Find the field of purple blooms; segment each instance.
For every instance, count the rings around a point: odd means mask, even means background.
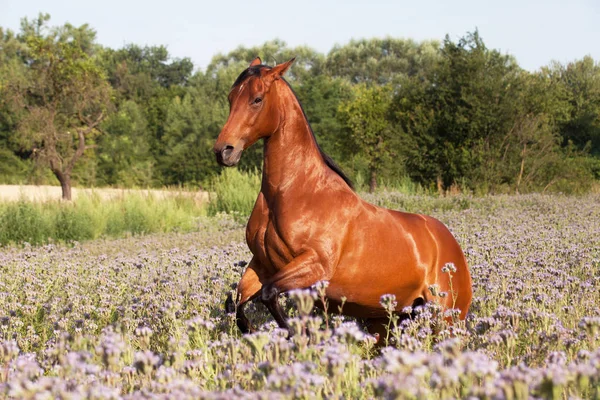
[[[432,326],[439,318],[435,303],[416,311],[416,316],[402,324],[392,323],[389,338],[396,346],[379,349],[355,320],[311,311],[319,288],[291,293],[285,300],[297,333],[290,339],[274,325],[261,304],[249,305],[249,316],[261,327],[257,333],[241,336],[231,315],[224,314],[223,303],[251,257],[244,242],[244,227],[227,215],[203,219],[197,232],[163,234],[62,245],[0,247],[0,398],[126,399],[151,398],[355,398],[466,398],[501,399],[554,398],[600,398],[600,195],[577,197],[532,195],[516,196],[433,198],[388,193],[367,197],[370,201],[393,208],[431,213],[449,226],[463,247],[473,275],[474,299],[468,321],[451,326]]]

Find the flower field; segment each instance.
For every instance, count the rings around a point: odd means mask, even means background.
[[[440,324],[435,303],[415,311],[415,317],[400,324],[392,323],[389,338],[396,346],[379,349],[356,321],[311,310],[319,289],[296,291],[285,298],[296,334],[288,340],[259,303],[247,306],[249,317],[261,327],[258,333],[241,336],[231,315],[224,314],[223,303],[251,257],[244,242],[244,227],[228,216],[202,219],[199,232],[158,234],[113,240],[102,239],[69,245],[0,247],[0,397],[24,399],[201,398],[466,398],[501,399],[554,398],[600,398],[600,195],[580,197],[528,195],[476,198],[460,197],[443,199],[387,193],[368,197],[370,201],[393,208],[431,213],[448,225],[464,249],[473,276],[474,300],[468,320],[451,327]]]

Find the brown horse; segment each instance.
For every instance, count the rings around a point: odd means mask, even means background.
[[[454,237],[442,223],[432,217],[384,209],[365,202],[354,191],[345,175],[319,147],[301,106],[290,86],[282,77],[294,60],[272,67],[264,66],[257,57],[235,82],[229,94],[230,114],[213,148],[219,165],[232,166],[239,162],[242,152],[260,139],[264,139],[264,163],[261,189],[247,225],[246,239],[253,256],[238,285],[236,304],[229,298],[228,310],[236,309],[237,325],[243,333],[253,330],[243,311],[244,304],[259,296],[281,328],[290,329],[277,296],[292,289],[307,288],[321,280],[330,281],[325,293],[334,310],[345,299],[343,314],[367,319],[367,325],[378,326],[386,314],[380,303],[382,294],[395,294],[398,309],[432,300],[430,285],[437,284],[440,290],[449,294],[441,300],[443,308],[459,308],[461,320],[465,318],[472,298],[471,278],[463,252]],[[453,263],[456,270],[450,283],[449,274],[440,271],[446,263]]]

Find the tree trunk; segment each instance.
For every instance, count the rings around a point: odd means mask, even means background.
[[[377,184],[377,173],[375,169],[373,167],[370,171],[369,188],[369,192],[372,193],[375,191]]]
[[[62,182],[61,180],[62,195],[62,199],[66,201],[71,201],[72,197],[72,189],[71,185],[70,176],[66,175],[64,180]]]
[[[522,158],[521,162],[520,169],[517,179],[516,186],[515,190],[516,194],[519,194],[519,188],[522,178],[524,170],[525,157],[526,147],[526,143],[525,143],[521,154]]]
[[[62,173],[62,171],[53,171],[55,175],[59,181],[61,185],[62,193],[62,200],[69,201],[71,201],[72,197],[72,191],[70,175],[69,173]]]

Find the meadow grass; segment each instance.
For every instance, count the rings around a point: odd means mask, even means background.
[[[261,182],[261,174],[257,171],[244,172],[234,168],[226,168],[213,179],[207,203],[201,203],[187,192],[172,191],[170,195],[157,196],[150,192],[129,190],[110,194],[82,191],[73,202],[28,200],[24,197],[17,201],[0,202],[0,244],[25,243],[36,245],[47,243],[91,240],[103,237],[110,238],[151,233],[179,231],[186,232],[198,229],[198,220],[206,216],[214,217],[223,213],[232,215],[237,222],[246,221],[254,206]],[[441,195],[426,191],[406,178],[395,186],[384,187],[375,193],[358,193],[367,201],[383,207],[426,214],[455,210],[460,211],[475,207],[494,207],[497,202],[489,199],[497,199],[503,196],[491,196],[475,197],[469,194]]]
[[[260,190],[261,180],[261,173],[257,171],[242,172],[235,168],[227,168],[222,170],[221,174],[215,177],[212,183],[213,193],[208,208],[209,215],[215,215],[218,213],[227,213],[238,216],[235,218],[243,218],[249,216],[254,206],[258,194]]]
[[[102,237],[116,237],[161,232],[181,231],[185,232],[197,229],[198,219],[206,215],[206,207],[198,204],[195,200],[187,196],[179,195],[167,196],[160,199],[151,194],[129,192],[121,196],[106,199],[96,194],[82,194],[75,201],[67,202],[54,200],[34,201],[23,199],[13,202],[0,202],[0,244],[19,243],[27,243],[37,245],[54,242],[70,242],[96,239]]]
[[[235,324],[235,315],[224,313],[223,304],[251,257],[244,240],[244,224],[225,214],[200,220],[197,231],[165,233],[96,240],[71,245],[7,246],[0,251],[0,398],[65,398],[126,399],[269,398],[427,399],[468,398],[486,399],[573,398],[600,399],[600,198],[597,194],[580,197],[535,195],[468,198],[466,203],[451,199],[437,200],[390,193],[377,200],[413,209],[422,204],[451,229],[463,248],[473,276],[474,298],[467,321],[451,327],[442,324],[435,302],[417,310],[414,319],[389,325],[394,346],[375,350],[372,339],[354,319],[312,312],[312,306],[323,286],[293,292],[282,298],[295,333],[288,340],[259,301],[248,305],[248,316],[259,328],[257,333],[241,336]],[[386,296],[382,303],[388,307],[395,299]]]
[[[236,169],[225,169],[213,181],[211,186],[213,190],[208,196],[209,202],[201,203],[187,192],[158,196],[150,192],[130,190],[108,196],[104,193],[82,191],[72,203],[56,200],[32,200],[22,197],[17,201],[0,202],[0,244],[19,243],[28,243],[34,245],[56,242],[67,242],[91,240],[103,237],[114,238],[130,235],[177,231],[186,232],[198,229],[199,220],[207,216],[216,216],[222,213],[230,214],[240,222],[250,215],[260,188],[261,176],[259,172],[241,172]]]
[[[157,196],[150,192],[129,190],[109,194],[91,191],[82,191],[73,202],[28,200],[24,197],[17,201],[0,202],[0,244],[25,243],[36,245],[55,242],[69,242],[89,240],[100,238],[117,238],[122,236],[175,231],[186,232],[197,230],[199,220],[207,216],[214,217],[224,213],[229,214],[238,222],[246,221],[254,206],[261,182],[260,171],[243,172],[235,168],[225,168],[211,183],[211,191],[208,195],[208,202],[202,203],[188,192],[171,191],[169,195]],[[470,194],[459,193],[451,195],[441,195],[423,189],[406,178],[394,186],[384,186],[375,193],[359,192],[360,196],[367,201],[382,207],[410,212],[428,214],[455,210],[460,211],[475,207],[493,209],[499,206],[500,200],[508,195],[476,197]]]

